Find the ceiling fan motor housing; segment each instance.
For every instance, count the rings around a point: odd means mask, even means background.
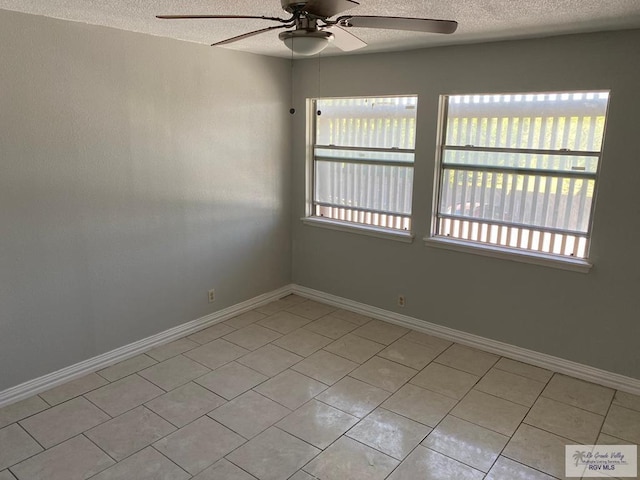
[[[294,13],[293,12],[302,10],[304,6],[305,6],[307,2],[306,1],[294,0],[281,0],[281,5],[283,9],[284,10],[290,13]]]

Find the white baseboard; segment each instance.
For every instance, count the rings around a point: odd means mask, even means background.
[[[85,375],[99,370],[137,355],[155,347],[185,336],[212,325],[219,323],[288,295],[293,291],[293,285],[287,285],[283,287],[197,319],[108,352],[10,388],[0,392],[0,408],[57,386]]]
[[[298,285],[292,285],[293,292],[307,298],[332,305],[370,317],[406,327],[415,330],[486,351],[553,371],[640,396],[640,379],[628,377],[557,357],[541,353],[439,325],[375,307]]]
[[[127,359],[158,346],[193,333],[207,327],[224,321],[292,293],[296,294],[370,317],[409,328],[513,359],[640,396],[640,380],[599,369],[574,362],[435,324],[302,286],[292,284],[221,310],[103,354],[10,388],[0,392],[0,408]]]

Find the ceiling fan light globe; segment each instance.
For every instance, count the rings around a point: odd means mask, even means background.
[[[282,32],[279,36],[287,48],[289,48],[295,54],[305,56],[309,56],[317,54],[325,49],[333,39],[333,35],[328,32],[316,31],[302,34],[298,34],[299,31],[290,32]]]

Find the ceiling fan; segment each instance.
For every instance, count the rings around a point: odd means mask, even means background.
[[[387,29],[434,33],[450,34],[456,31],[458,25],[456,21],[400,17],[356,15],[343,15],[333,19],[329,19],[360,4],[353,0],[281,0],[282,9],[292,15],[288,18],[261,16],[231,15],[157,15],[158,19],[261,19],[280,23],[281,24],[253,31],[214,43],[212,46],[225,45],[275,29],[293,29],[280,32],[279,37],[292,52],[301,55],[314,55],[323,50],[332,42],[343,51],[352,51],[366,46],[368,44],[346,30],[355,27]]]

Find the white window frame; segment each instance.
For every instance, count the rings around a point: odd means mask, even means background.
[[[452,147],[446,145],[446,132],[448,117],[448,98],[457,94],[450,95],[440,95],[439,114],[432,211],[430,234],[423,238],[426,245],[434,247],[503,259],[585,273],[589,272],[593,265],[589,259],[590,247],[601,166],[608,113],[608,105],[605,113],[605,121],[602,144],[599,152],[580,152],[568,151],[563,149],[551,151],[539,149],[519,149],[464,146]],[[581,177],[593,179],[595,183],[586,236],[586,258],[580,258],[537,251],[521,248],[515,248],[484,242],[444,236],[439,234],[440,217],[444,215],[440,211],[442,188],[442,181],[445,169],[443,159],[446,148],[467,151],[504,151],[516,153],[520,150],[530,153],[548,154],[573,156],[583,154],[598,155],[597,172],[590,174],[585,174]],[[571,94],[584,93],[608,93],[610,101],[611,95],[610,91],[596,89],[587,91],[527,92],[507,93],[503,95],[520,95],[558,94],[567,93]],[[521,169],[515,167],[502,169],[516,174],[521,173]],[[501,95],[494,93],[484,93],[482,94],[469,94],[470,96]],[[577,174],[566,174],[567,177]],[[536,227],[539,231],[545,229]],[[464,169],[464,165],[459,166]]]
[[[409,243],[413,242],[415,236],[412,231],[414,223],[413,212],[409,215],[411,224],[411,230],[407,230],[373,225],[351,221],[330,218],[315,215],[315,198],[314,194],[315,182],[315,157],[316,139],[316,123],[317,101],[326,98],[386,98],[412,96],[419,97],[413,93],[404,95],[370,95],[343,97],[308,98],[306,104],[306,171],[305,194],[305,215],[301,220],[306,225],[379,238]],[[414,160],[410,168],[415,168],[415,148],[410,150],[388,149],[383,150],[392,153],[404,152],[414,154]],[[415,175],[413,181],[415,186]],[[397,165],[397,162],[392,164]]]

